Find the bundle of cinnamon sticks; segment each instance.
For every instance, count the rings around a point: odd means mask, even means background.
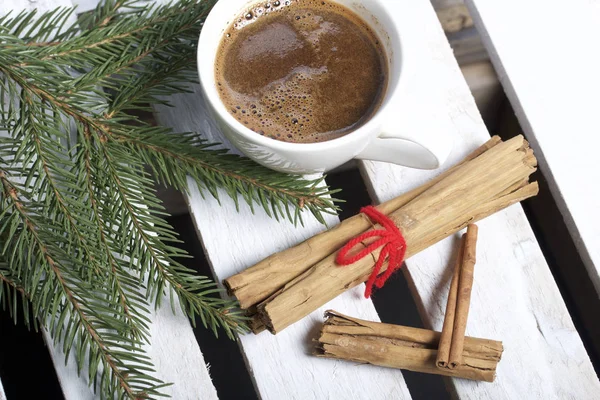
[[[378,210],[387,215],[401,231],[407,244],[406,258],[411,256],[475,222],[520,201],[535,195],[538,191],[537,182],[529,183],[529,177],[536,169],[537,162],[528,144],[521,135],[505,142],[495,137],[477,149],[459,164],[419,188],[378,206]],[[335,264],[336,253],[344,244],[357,235],[370,229],[379,229],[361,214],[343,222],[336,227],[315,236],[296,246],[273,255],[244,271],[225,280],[225,284],[231,294],[239,300],[241,307],[254,317],[254,327],[257,332],[263,326],[274,334],[279,332],[345,291],[367,280],[381,249],[371,252],[372,257],[367,257],[343,267]],[[361,243],[366,246],[372,242],[368,239]],[[385,263],[381,272],[386,270]]]

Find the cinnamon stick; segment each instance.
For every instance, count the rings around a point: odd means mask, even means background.
[[[456,305],[456,312],[452,334],[452,339],[448,366],[451,370],[462,364],[464,340],[470,304],[470,300],[473,281],[474,267],[476,260],[476,245],[478,230],[477,225],[471,224],[467,227],[467,232],[464,236],[464,252],[460,272],[457,296]]]
[[[333,358],[388,367],[490,382],[494,380],[497,366],[503,351],[502,343],[492,340],[466,337],[464,343],[464,357],[467,362],[454,369],[440,369],[436,367],[436,355],[441,333],[429,330],[367,321],[346,316],[331,310],[326,312],[326,321],[319,336],[315,354],[320,357]]]
[[[462,265],[464,246],[464,237],[462,237],[460,243],[459,249],[455,263],[454,270],[449,291],[445,314],[439,345],[436,362],[437,368],[447,368],[450,355],[450,348],[452,340],[452,335],[454,328],[454,324],[456,307],[456,303],[459,279],[460,271]]]
[[[411,256],[463,228],[467,225],[496,212],[514,203],[537,193],[537,185],[532,183],[522,188],[520,183],[534,172],[536,163],[527,143],[521,135],[508,141],[498,144],[474,159],[461,165],[452,173],[405,205],[389,215],[392,220],[400,229],[407,243],[406,258]],[[335,263],[336,254],[331,254],[292,280],[257,306],[257,312],[269,331],[276,333],[300,319],[345,291],[360,284],[367,279],[380,252],[381,248],[350,265],[341,267]],[[520,187],[513,192],[506,193],[506,188]],[[374,238],[365,240],[364,245],[368,245]]]
[[[342,222],[333,228],[316,235],[297,245],[281,252],[274,254],[242,272],[225,279],[224,283],[230,294],[236,297],[242,309],[247,309],[266,299],[286,284],[329,255],[338,250],[350,239],[372,227],[371,222],[361,213]],[[501,142],[499,136],[495,136],[471,153],[460,163],[444,172],[423,185],[404,194],[379,205],[377,209],[384,214],[390,214],[406,204],[448,176],[465,163],[478,157]]]

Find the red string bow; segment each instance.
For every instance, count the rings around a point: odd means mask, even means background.
[[[393,272],[400,268],[403,262],[406,250],[406,242],[402,234],[392,220],[372,206],[368,206],[361,209],[361,213],[365,214],[372,222],[380,225],[385,229],[374,230],[368,231],[352,239],[342,247],[336,257],[336,263],[343,266],[351,264],[367,256],[380,247],[383,246],[372,272],[366,283],[366,288],[364,294],[365,298],[370,298],[373,289],[373,285],[381,289]],[[366,239],[379,236],[379,239],[372,242],[356,254],[349,256],[348,253],[357,245]],[[388,263],[388,267],[385,272],[379,275],[379,272],[387,256],[389,258]]]

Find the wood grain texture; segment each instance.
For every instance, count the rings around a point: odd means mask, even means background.
[[[501,2],[470,0],[468,4],[502,83],[521,125],[537,154],[542,171],[598,293],[600,294],[600,185],[600,167],[597,162],[600,139],[597,120],[600,88],[600,58],[597,51],[600,34],[600,0],[571,0],[567,10],[560,2],[507,0]],[[568,23],[568,30],[556,27]],[[510,21],[510,29],[506,29],[506,21]]]
[[[461,380],[451,380],[450,385],[460,399],[595,399],[600,391],[599,382],[521,207],[517,205],[479,222],[478,275],[474,283],[467,334],[471,336],[490,337],[503,341],[505,349],[494,384],[478,384]],[[412,101],[398,110],[396,119],[405,126],[421,130],[441,129],[455,138],[455,147],[446,166],[454,164],[489,137],[466,84],[439,25],[422,22],[435,19],[434,9],[426,2],[401,0],[393,2],[394,11],[389,11],[402,24],[413,26],[411,38],[420,52],[413,54],[421,68],[412,78],[407,96]],[[407,260],[405,272],[412,288],[426,326],[433,329],[441,329],[444,314],[446,294],[450,283],[453,256],[457,247],[458,234]],[[419,185],[438,172],[418,171],[382,163],[360,162],[374,201],[381,202]],[[515,4],[514,10],[522,10],[523,3]],[[507,23],[510,19],[498,18],[499,23]]]
[[[336,299],[277,336],[264,332],[258,335],[245,335],[240,338],[241,346],[261,399],[314,399],[335,398],[344,399],[361,398],[367,394],[374,399],[409,399],[410,395],[401,373],[380,368],[358,368],[354,365],[336,361],[319,359],[310,355],[314,346],[313,342],[323,322],[323,313],[328,308],[334,308],[350,315],[378,321],[378,317],[371,301],[362,300],[363,285]],[[221,280],[241,271],[273,253],[298,243],[325,228],[307,216],[304,227],[295,227],[285,221],[278,222],[266,216],[262,209],[257,209],[253,216],[248,206],[243,203],[237,213],[233,203],[223,191],[219,191],[222,206],[208,194],[203,198],[194,182],[190,180],[189,206],[206,253],[216,278]],[[211,141],[225,142],[225,146],[229,147],[205,109],[198,86],[193,86],[194,93],[172,96],[170,100],[174,107],[157,107],[156,119],[163,125],[172,127],[177,131],[198,131]],[[338,217],[328,216],[326,221],[331,225],[338,223]]]
[[[165,297],[162,308],[152,312],[151,339],[151,346],[147,346],[148,353],[154,362],[156,371],[155,376],[167,382],[173,382],[173,386],[163,389],[164,393],[171,395],[174,399],[217,399],[217,394],[209,375],[208,370],[188,319],[179,312],[175,316],[171,310],[169,299]],[[87,385],[87,378],[78,377],[74,357],[72,353],[68,363],[65,367],[64,353],[60,350],[60,346],[54,346],[53,341],[47,332],[43,330],[43,335],[49,350],[64,395],[67,400],[83,400],[100,398],[99,394],[94,394],[92,389]],[[53,9],[60,6],[65,7],[72,6],[71,0],[11,0],[0,2],[0,16],[10,10],[14,12],[25,10],[37,9],[41,12]],[[75,23],[75,15],[70,20]]]

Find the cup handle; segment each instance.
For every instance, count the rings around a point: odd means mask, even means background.
[[[401,132],[398,127],[384,127],[381,134],[370,142],[355,158],[366,160],[382,161],[419,169],[435,169],[441,166],[446,160],[452,149],[452,138],[448,135],[429,133],[420,134]]]

